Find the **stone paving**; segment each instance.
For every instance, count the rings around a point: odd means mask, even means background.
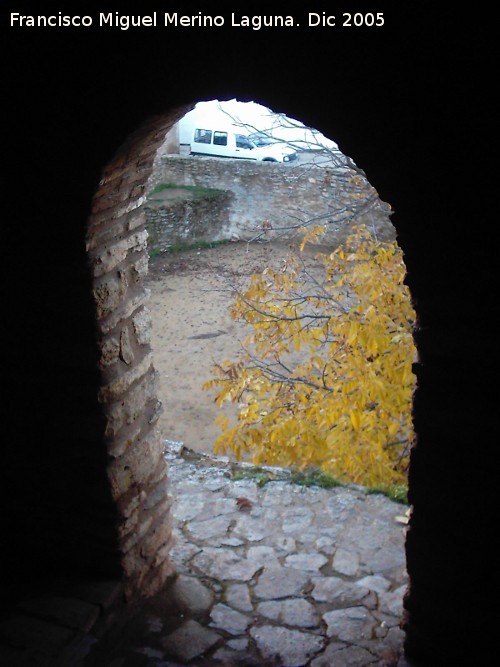
[[[178,574],[163,598],[171,600],[169,610],[151,609],[147,621],[149,629],[147,645],[136,646],[136,653],[143,655],[145,667],[260,665],[328,667],[405,664],[402,656],[403,633],[399,626],[402,613],[402,599],[407,583],[404,552],[405,507],[377,494],[369,494],[360,487],[317,488],[293,484],[283,470],[268,468],[269,474],[284,478],[262,484],[250,477],[253,468],[247,464],[230,464],[227,459],[194,454],[177,443],[167,442],[166,456],[170,466],[170,477],[174,491],[175,545],[172,555]],[[116,658],[113,667],[128,667],[129,662]],[[235,480],[235,470],[248,476]]]
[[[158,595],[136,608],[122,607],[120,582],[53,582],[46,593],[30,589],[28,597],[18,603],[14,616],[0,619],[0,663],[14,667],[177,667],[188,664],[194,667],[266,666],[271,667],[361,667],[365,665],[403,667],[407,664],[402,656],[403,633],[399,626],[402,614],[402,600],[407,582],[404,552],[406,507],[379,495],[370,495],[361,487],[310,488],[293,482],[289,472],[278,468],[266,468],[255,478],[255,467],[191,452],[178,443],[166,441],[166,457],[169,463],[173,505],[175,545],[171,554],[177,572]]]

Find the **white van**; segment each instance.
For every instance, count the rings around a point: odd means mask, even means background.
[[[296,159],[297,155],[293,150],[284,145],[274,144],[269,146],[257,147],[246,135],[236,132],[231,129],[219,129],[195,128],[190,145],[190,155],[200,155],[255,160],[273,162],[289,162]]]

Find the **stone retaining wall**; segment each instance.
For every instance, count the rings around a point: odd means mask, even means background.
[[[395,239],[395,232],[389,218],[390,207],[379,200],[375,191],[364,178],[354,174],[339,173],[309,164],[286,164],[227,159],[168,155],[160,159],[160,166],[151,179],[151,185],[163,182],[181,185],[195,185],[226,190],[232,195],[227,207],[227,217],[221,217],[217,223],[206,228],[207,235],[203,240],[210,241],[234,237],[247,240],[260,236],[270,239],[277,238],[288,240],[299,236],[298,227],[312,220],[316,224],[327,223],[328,232],[323,241],[335,245],[342,241],[355,224],[372,224],[381,240]],[[366,206],[370,196],[375,201],[372,207]],[[354,210],[362,212],[355,218],[351,215]],[[184,226],[181,233],[189,235]]]
[[[230,227],[229,218],[231,195],[222,193],[221,195],[213,198],[195,198],[171,201],[167,201],[160,205],[151,203],[147,204],[144,209],[146,217],[149,236],[149,247],[163,251],[172,245],[187,245],[203,241],[218,241],[227,238],[227,231]]]

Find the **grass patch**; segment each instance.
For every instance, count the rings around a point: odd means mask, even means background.
[[[285,481],[289,478],[285,474],[281,475],[281,474],[266,470],[258,466],[257,466],[244,470],[239,470],[232,473],[232,479],[235,481],[248,479],[256,482],[257,486],[262,487],[269,482],[274,481]]]
[[[272,470],[268,470],[258,466],[254,466],[245,470],[239,470],[233,473],[232,477],[234,480],[247,479],[253,480],[261,487],[272,481],[287,481],[297,485],[309,487],[314,486],[324,488],[332,488],[346,485],[329,475],[318,470],[301,471],[293,469],[283,469],[283,473]]]
[[[282,473],[264,469],[264,468],[257,466],[243,470],[239,470],[232,473],[232,479],[236,481],[246,479],[252,480],[256,482],[257,486],[262,487],[268,483],[274,481],[287,481],[294,484],[307,487],[317,487],[327,489],[339,487],[350,488],[350,484],[342,482],[328,474],[316,469],[301,471],[293,469],[291,470],[283,469]],[[381,494],[398,503],[408,505],[407,487],[403,485],[390,485],[382,487],[363,487],[368,495],[377,494]]]
[[[404,485],[390,485],[392,486],[375,487],[366,489],[368,494],[381,494],[386,496],[392,500],[398,503],[407,505],[409,504],[407,491],[407,487]]]
[[[201,241],[196,243],[186,244],[172,244],[168,247],[167,252],[172,253],[194,250],[199,250],[212,248],[220,246],[229,243],[229,239],[225,239],[217,241]]]
[[[180,185],[172,183],[162,183],[155,186],[148,195],[148,199],[152,201],[162,201],[160,200],[154,200],[154,195],[162,192],[166,190],[183,190],[192,194],[194,198],[214,199],[222,197],[227,195],[227,191],[218,189],[200,186],[184,185]],[[182,199],[182,195],[177,198]]]
[[[291,470],[291,477],[290,481],[296,484],[307,487],[314,486],[327,489],[346,485],[332,476],[319,470],[303,471]]]

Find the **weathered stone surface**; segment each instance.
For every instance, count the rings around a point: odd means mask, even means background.
[[[140,289],[135,290],[127,295],[128,297],[121,302],[119,308],[108,313],[105,319],[98,321],[98,328],[102,335],[107,335],[120,325],[124,321],[133,315],[136,311],[144,306],[147,300],[148,296],[147,290],[143,289],[141,284]]]
[[[112,336],[102,341],[100,346],[101,356],[99,363],[100,367],[103,368],[117,362],[119,358],[120,347],[120,343],[117,338]]]
[[[369,594],[369,590],[353,583],[347,582],[338,577],[313,577],[312,580],[314,587],[311,594],[314,599],[319,602],[329,602],[336,605],[346,606],[356,604]]]
[[[96,317],[100,319],[105,317],[115,310],[116,310],[125,293],[125,289],[122,285],[120,281],[115,278],[108,278],[97,285],[96,285],[93,291],[94,298],[96,305]]]
[[[233,531],[236,536],[244,538],[251,542],[260,542],[266,537],[270,536],[273,532],[270,527],[263,525],[259,518],[247,514],[239,516]]]
[[[130,332],[128,327],[124,327],[120,334],[120,358],[128,365],[133,364],[135,357],[131,337]]]
[[[115,438],[119,430],[125,425],[131,425],[140,420],[140,418],[144,413],[146,404],[150,401],[157,401],[157,379],[156,374],[148,373],[128,391],[125,396],[107,406],[107,419],[106,436]],[[111,452],[113,456],[119,455],[116,445]]]
[[[160,503],[165,501],[167,497],[169,488],[167,476],[167,472],[165,469],[165,476],[154,486],[150,489],[144,500],[143,506],[145,510],[156,508],[156,510],[160,510]],[[171,500],[169,500],[169,506],[171,506]]]
[[[403,610],[403,597],[406,591],[406,586],[401,586],[401,587],[391,592],[384,592],[379,595],[381,608],[388,613],[398,617],[402,616]]]
[[[181,445],[166,455],[170,466],[168,490],[175,497],[173,534],[177,543],[171,548],[170,525],[159,520],[168,507],[167,476],[152,475],[148,493],[134,495],[132,488],[117,500],[123,520],[118,529],[128,550],[123,561],[125,572],[149,594],[158,592],[166,576],[172,574],[170,556],[178,577],[162,595],[169,595],[186,622],[177,630],[162,638],[163,624],[150,628],[149,643],[125,659],[134,664],[153,660],[166,667],[176,667],[187,662],[231,666],[259,667],[264,663],[318,667],[359,667],[373,664],[381,667],[386,655],[400,655],[404,636],[399,626],[406,583],[405,570],[393,567],[400,557],[388,556],[389,570],[382,567],[387,536],[392,547],[402,538],[401,527],[389,518],[402,510],[383,497],[374,504],[366,502],[358,490],[295,489],[293,484],[276,482],[261,489],[252,482],[235,489],[222,464],[218,467],[180,460]],[[238,511],[235,497],[252,495],[254,506],[248,514]],[[333,526],[327,507],[332,508],[332,496],[344,522]],[[329,577],[332,562],[344,572]],[[292,533],[280,530],[285,514]],[[148,551],[141,542],[150,532],[152,536]],[[377,516],[382,517],[383,528],[377,524]],[[382,566],[381,570],[374,569],[373,562]],[[375,522],[378,531],[368,529]],[[301,532],[295,528],[308,524]],[[208,627],[196,624],[202,620]]]
[[[270,567],[274,566],[279,568],[279,561],[275,550],[269,546],[253,546],[248,548],[247,553],[248,559],[254,562],[259,567],[267,566]]]
[[[328,537],[322,536],[315,541],[314,545],[316,549],[320,552],[330,556],[335,552],[336,547],[335,542],[332,538]]]
[[[133,483],[143,487],[147,481],[153,474],[159,463],[163,463],[162,468],[165,472],[166,468],[160,456],[159,444],[156,435],[153,431],[146,437],[130,446],[124,454],[112,462],[108,467],[108,473],[111,485],[113,496],[117,498],[126,492]]]
[[[300,667],[308,662],[322,648],[324,641],[323,637],[312,634],[275,626],[265,625],[258,627],[253,627],[250,632],[264,658],[267,659],[277,659],[281,661],[279,664],[285,665],[288,667]]]
[[[228,644],[215,651],[213,658],[216,662],[215,664],[225,667],[230,667],[242,664],[248,667],[251,663],[250,663],[246,654],[246,648],[239,650],[232,649],[228,647],[229,641]],[[158,667],[163,667],[163,665],[159,665]],[[257,663],[253,664],[257,667]]]
[[[224,579],[229,567],[240,561],[241,557],[229,549],[215,548],[208,547],[204,549],[192,559],[193,565],[205,574],[220,580]]]
[[[248,646],[249,641],[245,638],[237,638],[239,639],[234,639],[228,640],[227,645],[232,649],[236,651],[240,651],[245,650]]]
[[[169,591],[169,593],[178,605],[183,609],[188,610],[194,614],[204,613],[209,611],[214,601],[214,595],[212,591],[201,583],[197,578],[183,575],[179,575]]]
[[[187,661],[201,655],[216,644],[221,638],[217,632],[204,627],[194,620],[189,620],[164,639],[162,643],[166,651],[173,656],[182,660]]]
[[[289,534],[293,535],[296,539],[301,537],[303,533],[312,523],[314,516],[313,512],[309,508],[299,506],[293,509],[288,509],[284,511],[282,527],[283,533],[289,535]]]
[[[237,507],[233,498],[216,498],[211,502],[206,502],[200,514],[196,517],[199,521],[208,519],[212,519],[220,516],[230,514],[234,515],[235,511]]]
[[[286,554],[286,555],[293,554],[296,550],[296,543],[295,539],[290,536],[280,535],[282,534],[276,534],[273,538],[272,542],[275,548],[280,556]]]
[[[341,522],[345,523],[352,515],[355,511],[360,501],[361,495],[358,495],[346,489],[334,489],[332,494],[327,503],[327,510],[333,523]]]
[[[401,602],[406,583],[404,569],[392,567],[400,558],[388,555],[389,569],[377,569],[373,564],[383,565],[386,540],[403,554],[401,527],[390,518],[401,513],[401,508],[382,496],[374,504],[358,489],[309,489],[286,482],[272,482],[261,488],[251,480],[244,480],[236,487],[227,473],[228,461],[212,466],[207,455],[200,464],[195,458],[182,459],[182,445],[167,451],[171,483],[176,498],[174,531],[177,541],[171,553],[178,572],[190,578],[199,578],[213,593],[211,625],[221,633],[221,646],[210,648],[202,660],[221,661],[226,667],[243,664],[257,667],[266,662],[287,665],[345,666],[382,665],[386,648],[401,653],[403,637],[399,628]],[[250,512],[239,511],[235,500],[239,497],[248,497],[253,504]]]
[[[185,493],[179,498],[177,498],[173,508],[174,517],[179,521],[189,521],[195,518],[202,510],[206,502],[204,494],[200,493]]]
[[[342,641],[354,643],[362,639],[369,639],[372,635],[372,631],[377,623],[369,611],[363,607],[360,606],[326,612],[323,616],[323,620],[327,623],[327,633],[328,637],[334,637]]]
[[[141,345],[148,345],[151,343],[152,319],[150,311],[146,308],[140,308],[134,315],[132,319],[132,323],[137,342]]]
[[[133,384],[139,380],[149,372],[152,372],[152,363],[153,359],[151,354],[147,354],[144,358],[116,379],[105,385],[99,391],[99,400],[103,403],[108,403],[121,397]]]
[[[233,635],[239,635],[243,634],[251,623],[251,619],[240,612],[235,610],[224,604],[218,603],[220,604],[215,605],[211,612],[211,617],[212,621],[210,625],[223,630]]]
[[[135,282],[137,282],[142,279],[147,275],[148,271],[148,257],[146,252],[138,257],[136,261],[131,264],[130,269],[131,275]]]
[[[368,576],[361,579],[356,582],[357,585],[378,593],[382,593],[388,591],[391,585],[390,581],[383,577],[378,575],[371,575],[373,576]]]
[[[255,482],[255,481],[248,479],[238,479],[240,480],[235,480],[228,494],[234,497],[244,497],[248,498],[252,502],[256,502],[259,496],[259,488]]]
[[[218,543],[219,544],[215,545],[210,542],[211,547],[212,546],[227,546],[236,547],[244,545],[245,543],[244,541],[238,538],[232,537],[223,537],[218,539]]]
[[[190,562],[193,557],[201,552],[202,548],[192,544],[181,542],[174,542],[174,546],[172,547],[170,555],[178,571],[184,573],[192,573],[192,568],[189,567]],[[174,532],[174,541],[175,539],[175,530]]]
[[[260,563],[250,559],[244,558],[240,560],[240,561],[229,566],[226,573],[223,577],[219,577],[223,580],[232,580],[245,582],[251,580],[256,573],[261,567]]]
[[[147,239],[148,235],[146,230],[141,230],[132,234],[127,238],[108,247],[97,256],[94,263],[94,275],[97,277],[109,273],[119,265],[126,258],[130,251],[137,252],[144,250],[147,246]],[[122,214],[138,206],[129,203],[122,212],[117,211],[112,217],[118,217]]]
[[[266,567],[260,576],[254,590],[255,594],[258,598],[267,600],[284,598],[300,594],[309,580],[309,575],[305,572],[299,571],[292,568],[274,567],[270,568]]]
[[[353,576],[358,572],[359,566],[359,555],[354,551],[350,551],[343,549],[337,549],[333,559],[333,568],[338,572],[347,576]]]
[[[219,478],[215,477],[211,479],[205,479],[204,483],[205,487],[211,491],[217,491],[221,489],[225,486],[225,481]]]
[[[235,236],[244,240],[254,236],[254,230],[260,228],[263,220],[277,221],[277,227],[283,227],[279,223],[282,219],[284,210],[298,212],[306,210],[310,216],[324,216],[333,206],[338,207],[340,202],[346,203],[347,194],[335,178],[327,188],[324,183],[325,173],[323,168],[309,165],[307,177],[293,169],[283,169],[283,165],[266,164],[250,160],[241,160],[229,171],[221,160],[207,160],[195,161],[183,156],[166,155],[162,159],[158,178],[165,182],[173,182],[180,184],[202,183],[208,187],[229,190],[231,195],[219,210],[202,217],[202,240],[209,241],[218,239],[223,231],[225,239]],[[368,216],[361,215],[360,223],[375,224],[379,239],[394,239],[395,231],[390,221],[387,206],[380,201]],[[327,244],[339,244],[352,229],[352,222],[338,226],[329,226],[323,239]],[[192,220],[181,212],[179,219],[187,219],[188,230],[183,233],[192,235],[200,233],[196,218]],[[169,235],[170,242],[180,236],[178,220],[172,230],[175,236]],[[282,229],[279,233],[280,240],[288,237]],[[218,211],[219,219],[215,224],[210,224]],[[273,238],[273,229],[267,233]],[[221,208],[225,215],[221,217]]]
[[[358,553],[362,562],[370,562],[372,570],[384,575],[393,573],[405,568],[404,547],[404,536],[403,531],[394,531],[394,519],[401,509],[394,503],[387,503],[384,497],[369,496],[364,504],[363,511],[356,514],[345,528],[339,541],[339,546],[348,551],[354,551]]]
[[[299,570],[304,570],[310,572],[317,572],[328,562],[328,558],[321,554],[315,553],[305,553],[301,554],[289,555],[285,560],[284,567],[292,567]]]
[[[227,604],[233,608],[245,612],[250,612],[253,610],[253,606],[250,597],[248,586],[245,584],[234,584],[227,587],[225,597]]]
[[[216,536],[226,535],[230,524],[232,520],[230,516],[219,516],[212,519],[208,519],[203,521],[192,521],[188,524],[187,529],[195,539],[207,539]]]
[[[338,643],[329,645],[322,654],[312,660],[311,667],[360,667],[373,664],[378,659],[370,653],[365,648],[353,646],[346,647]]]
[[[226,549],[210,548],[206,548],[193,559],[193,565],[209,576],[213,577],[222,581],[234,580],[237,581],[249,581],[260,567],[260,565],[248,559],[240,557],[232,551]]]
[[[277,601],[273,600],[259,603],[257,607],[257,612],[265,617],[285,625],[303,627],[312,627],[317,626],[319,618],[313,605],[303,598],[293,598],[291,599],[281,600]]]

